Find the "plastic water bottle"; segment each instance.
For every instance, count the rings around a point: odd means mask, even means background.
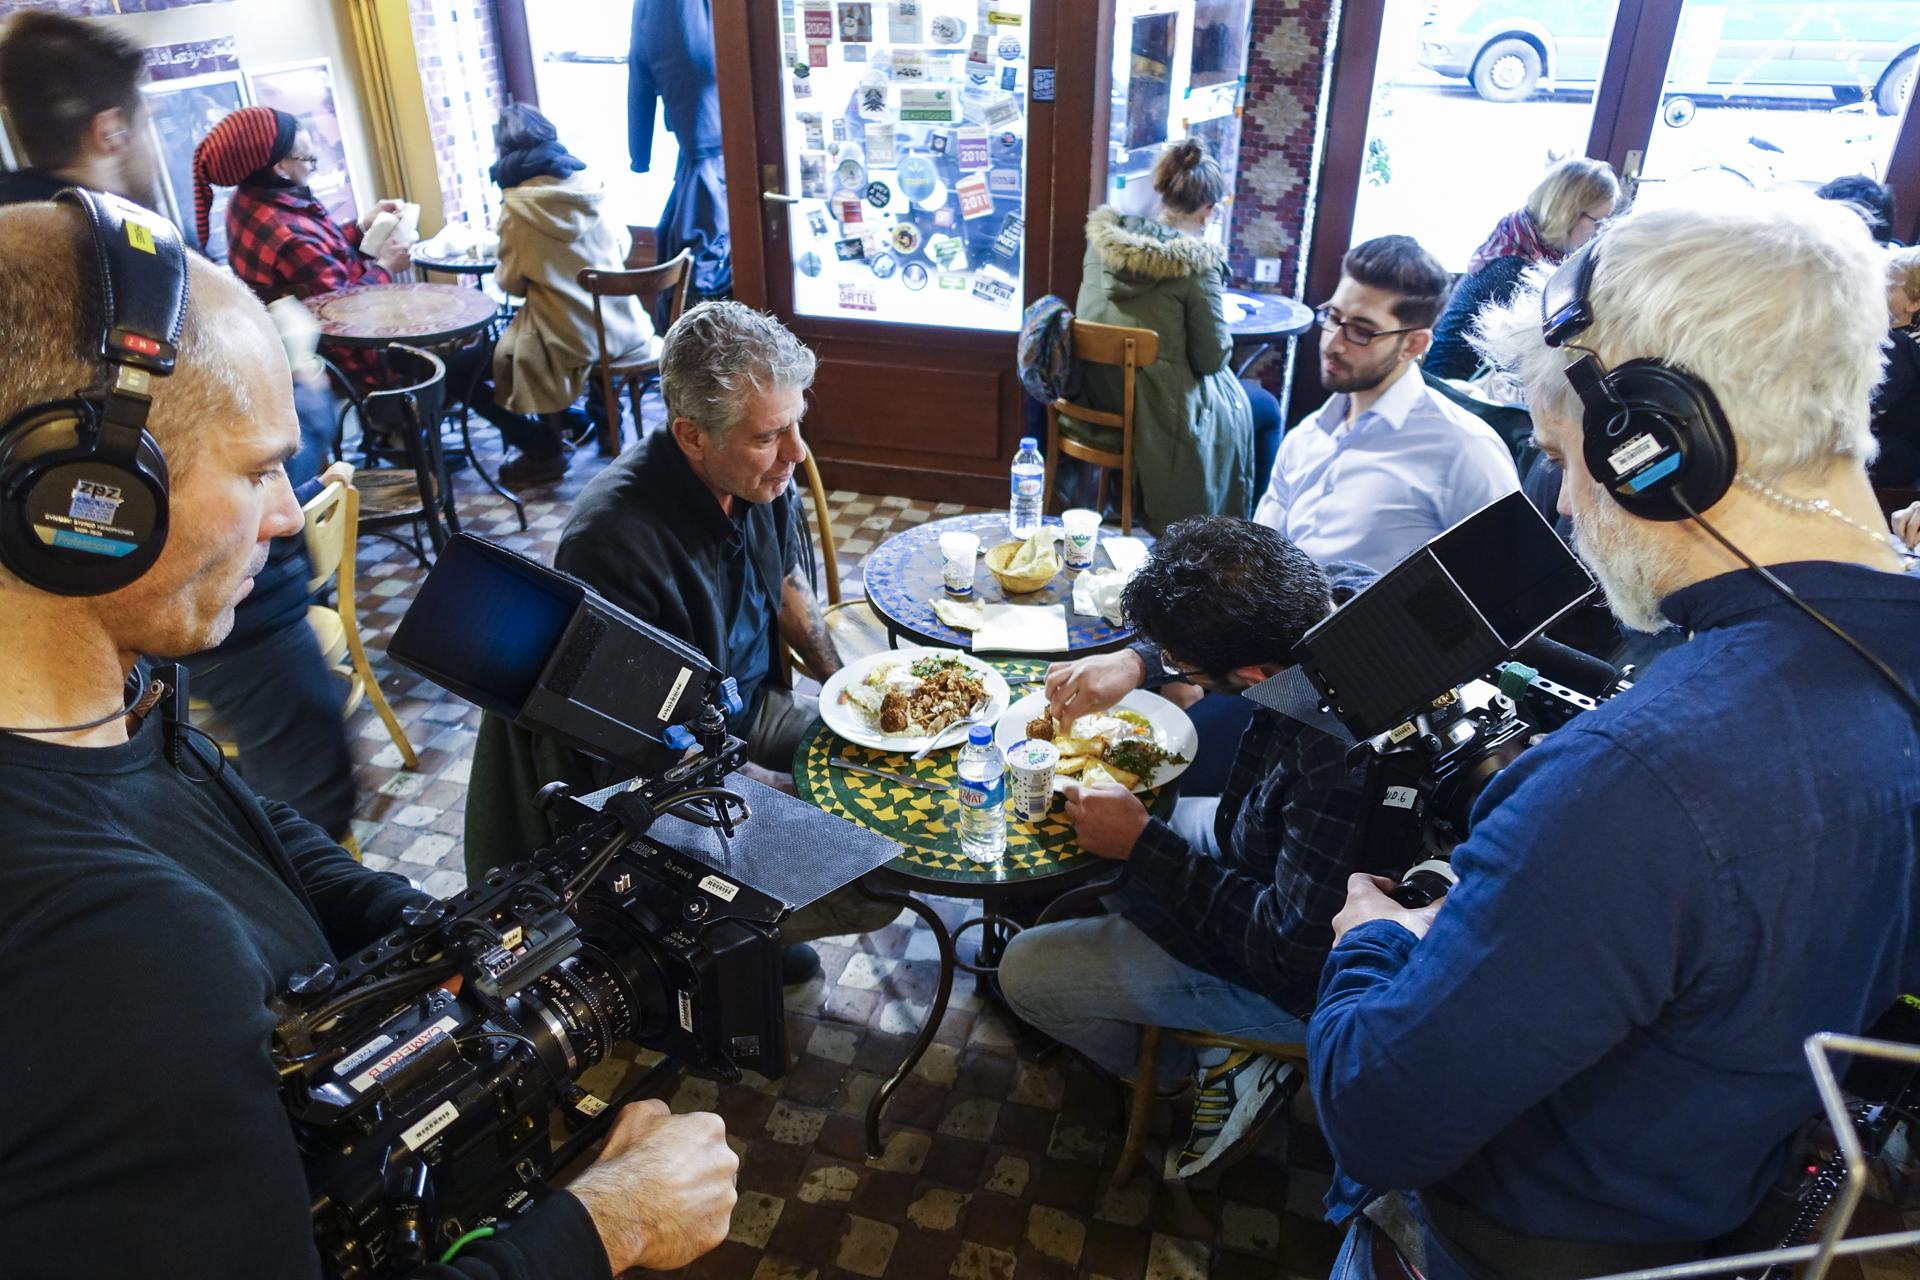
[[[1044,493],[1044,462],[1035,437],[1021,438],[1019,449],[1011,467],[1011,497],[1009,515],[1009,531],[1015,539],[1025,539],[1037,531],[1043,523]]]
[[[960,806],[959,825],[962,850],[972,861],[986,864],[997,860],[1004,854],[1006,838],[1006,788],[1004,759],[994,740],[993,726],[977,725],[970,730],[968,743],[962,748],[958,760]]]

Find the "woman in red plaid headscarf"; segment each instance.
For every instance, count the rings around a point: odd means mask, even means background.
[[[303,299],[355,284],[387,283],[410,264],[406,247],[389,243],[375,262],[357,248],[367,225],[380,210],[400,208],[398,201],[380,201],[358,224],[338,225],[306,185],[319,162],[311,135],[292,114],[257,105],[236,111],[219,122],[196,148],[193,163],[196,234],[206,243],[213,185],[236,187],[226,212],[230,268],[267,303],[289,295]],[[378,385],[388,379],[378,351],[323,344],[323,352],[361,385]]]

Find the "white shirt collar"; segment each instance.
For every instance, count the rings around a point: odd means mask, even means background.
[[[1428,390],[1418,364],[1410,364],[1369,409],[1353,422],[1356,429],[1369,418],[1377,418],[1396,431],[1402,428],[1408,416],[1426,397]],[[1330,435],[1339,431],[1345,422],[1351,398],[1347,393],[1338,393],[1328,403],[1319,420],[1320,427]]]

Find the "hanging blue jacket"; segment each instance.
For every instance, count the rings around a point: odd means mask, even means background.
[[[703,159],[721,155],[721,131],[709,0],[635,0],[629,60],[629,139],[632,170],[643,173],[650,171],[656,102],[664,102],[667,128],[674,134],[683,155]]]

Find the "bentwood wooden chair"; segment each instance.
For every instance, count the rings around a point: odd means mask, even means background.
[[[823,613],[829,636],[842,660],[847,662],[888,648],[888,637],[883,625],[868,602],[844,600],[840,582],[838,557],[832,530],[826,493],[815,459],[808,448],[802,467],[814,513],[815,528],[825,575],[824,591],[826,602]],[[823,677],[810,669],[800,654],[788,646],[785,656],[790,671],[820,681]]]
[[[331,582],[334,586],[334,605],[310,604],[307,617],[328,665],[347,685],[341,713],[349,718],[364,699],[371,701],[408,770],[418,769],[418,757],[380,686],[362,642],[357,616],[356,573],[360,494],[354,483],[353,468],[338,462],[323,472],[324,488],[304,505],[304,535],[310,563],[309,594],[315,598]]]
[[[1159,342],[1158,334],[1148,329],[1098,324],[1075,319],[1070,326],[1073,356],[1083,364],[1118,366],[1122,379],[1122,406],[1118,414],[1058,398],[1048,406],[1048,431],[1044,491],[1050,504],[1060,453],[1101,468],[1095,508],[1105,510],[1108,477],[1117,469],[1119,475],[1121,527],[1124,532],[1132,532],[1134,425],[1137,371],[1157,359]],[[1119,430],[1120,448],[1117,452],[1074,440],[1061,432],[1060,418],[1064,414],[1075,421]]]
[[[610,271],[588,268],[578,273],[578,284],[592,296],[598,356],[591,375],[598,379],[605,419],[595,427],[602,456],[617,456],[622,444],[621,405],[615,389],[624,385],[630,398],[636,436],[642,431],[641,407],[646,388],[659,383],[659,337],[647,359],[622,366],[609,362],[602,299],[631,297],[641,299],[650,313],[656,313],[655,299],[670,293],[667,328],[684,312],[691,281],[691,250],[684,250],[668,262],[634,270]]]

